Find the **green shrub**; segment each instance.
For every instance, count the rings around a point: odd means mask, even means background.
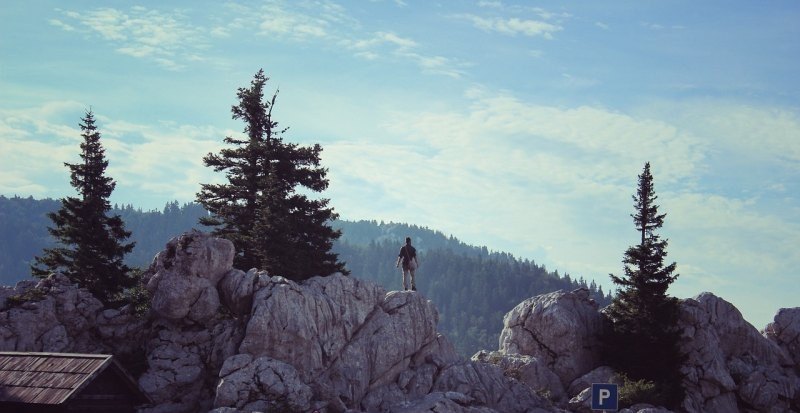
[[[143,271],[137,268],[130,271],[129,276],[135,279],[135,284],[131,287],[126,289],[114,298],[111,304],[112,307],[119,308],[126,305],[131,305],[134,315],[141,318],[147,315],[150,309],[151,300],[151,296],[145,285],[143,277]]]
[[[43,300],[47,294],[44,291],[38,288],[32,288],[21,294],[11,296],[7,298],[7,304],[10,308],[17,307],[21,305],[26,302],[34,302]]]
[[[635,381],[623,375],[623,384],[620,388],[619,393],[619,401],[620,407],[629,407],[636,404],[643,403],[658,405],[663,405],[662,401],[662,397],[655,383],[651,381],[647,381],[643,379]]]

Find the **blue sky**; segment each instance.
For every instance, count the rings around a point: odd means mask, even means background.
[[[456,1],[273,1],[8,2],[0,11],[0,194],[58,198],[72,193],[64,163],[75,161],[80,137],[76,124],[89,106],[98,118],[110,164],[108,171],[119,183],[111,201],[152,209],[172,200],[191,201],[202,183],[221,179],[201,164],[202,155],[221,148],[223,136],[239,134],[243,125],[229,116],[237,87],[246,86],[260,67],[270,76],[269,89],[281,88],[274,117],[290,129],[285,139],[303,144],[322,143],[331,186],[325,194],[343,218],[410,222],[440,230],[468,242],[511,253],[610,287],[607,273],[620,273],[622,254],[637,238],[630,217],[637,176],[646,161],[651,162],[661,209],[668,214],[662,234],[670,239],[668,259],[676,261],[681,275],[670,291],[681,298],[709,290],[734,303],[755,326],[761,329],[781,307],[799,306],[800,206],[797,196],[800,173],[800,5],[795,1],[654,1],[564,2]]]

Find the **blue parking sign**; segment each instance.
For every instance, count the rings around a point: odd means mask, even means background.
[[[600,383],[592,383],[591,406],[591,410],[612,411],[618,411],[618,384]]]

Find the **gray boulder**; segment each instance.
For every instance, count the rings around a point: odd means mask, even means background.
[[[599,362],[599,339],[603,326],[603,320],[596,303],[589,298],[587,289],[570,292],[560,291],[531,298],[522,302],[504,316],[504,327],[501,333],[499,351],[503,354],[516,354],[532,356],[544,363],[561,381],[562,386],[566,387],[574,380],[597,366]]]
[[[692,299],[682,300],[680,307],[680,317],[679,326],[682,331],[682,350],[688,357],[681,370],[685,376],[683,384],[687,395],[681,407],[688,412],[735,412],[741,409],[763,412],[798,410],[797,398],[800,391],[800,382],[794,369],[794,363],[788,353],[776,343],[763,337],[755,328],[744,320],[740,313],[733,305],[710,293],[704,293]]]
[[[257,270],[252,269],[246,273],[237,269],[233,269],[226,273],[218,284],[218,289],[221,302],[227,308],[234,314],[238,316],[245,316],[250,314],[252,308],[253,298],[259,277]]]
[[[214,402],[215,407],[231,407],[244,412],[263,411],[278,411],[282,409],[293,411],[309,411],[311,407],[312,389],[301,381],[298,373],[291,365],[266,357],[254,359],[249,354],[240,354],[227,359],[219,373],[220,380],[216,388],[216,394]]]
[[[436,379],[433,389],[440,392],[452,391],[466,395],[480,405],[489,407],[500,412],[511,413],[520,413],[532,411],[535,409],[550,410],[554,409],[548,401],[539,396],[526,385],[516,380],[510,380],[498,366],[486,363],[468,361],[455,364],[444,369]]]
[[[774,318],[774,321],[768,324],[764,330],[763,335],[777,344],[791,356],[797,369],[800,370],[800,306],[793,308],[781,308]]]
[[[525,355],[513,354],[506,355],[496,351],[491,352],[481,351],[472,356],[473,361],[497,365],[503,371],[506,376],[513,378],[525,384],[541,396],[552,401],[559,403],[566,402],[567,395],[561,382],[558,376],[549,369],[545,364],[535,357]]]
[[[235,252],[233,244],[227,240],[212,237],[208,234],[193,230],[169,241],[166,250],[159,253],[148,271],[151,276],[146,286],[152,295],[151,309],[161,318],[176,321],[188,321],[198,323],[204,323],[215,315],[220,305],[219,295],[216,287],[218,282],[231,270]]]
[[[38,281],[22,281],[13,288],[3,288],[0,310],[0,351],[60,352],[89,353],[111,352],[118,354],[129,353],[141,343],[144,336],[142,327],[146,321],[135,316],[128,306],[118,310],[105,310],[102,303],[86,290],[75,285],[65,276],[58,272],[49,277]]]

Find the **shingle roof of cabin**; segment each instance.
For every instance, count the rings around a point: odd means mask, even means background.
[[[108,367],[112,366],[132,382],[130,378],[117,364],[110,355],[55,353],[0,352],[0,402],[15,402],[52,405],[61,404],[77,393]]]

